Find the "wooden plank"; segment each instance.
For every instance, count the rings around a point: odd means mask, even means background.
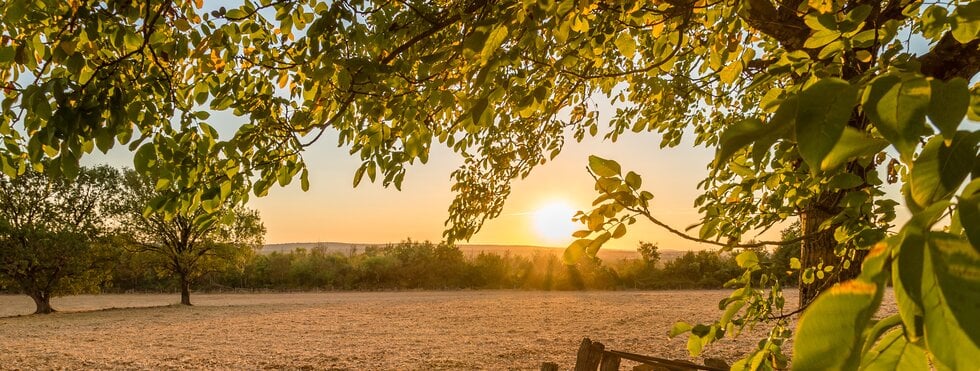
[[[620,363],[621,361],[620,357],[610,353],[604,353],[600,363],[599,371],[618,371],[620,367]]]
[[[597,371],[603,355],[604,345],[598,342],[593,342],[588,338],[584,338],[580,346],[577,356],[576,364],[574,370],[577,371]]]
[[[606,353],[611,353],[624,359],[639,362],[653,366],[659,366],[654,368],[655,370],[660,367],[664,367],[671,370],[686,371],[700,370],[713,371],[728,371],[729,367],[715,367],[707,365],[700,365],[684,360],[673,360],[649,356],[640,355],[632,353],[612,350],[610,351],[606,351]]]

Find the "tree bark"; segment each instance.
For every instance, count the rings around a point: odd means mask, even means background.
[[[820,292],[836,283],[847,281],[860,275],[861,263],[867,254],[867,250],[858,250],[851,248],[848,253],[854,256],[838,256],[836,251],[838,243],[834,237],[834,228],[827,228],[821,231],[821,225],[840,211],[836,203],[836,196],[831,193],[825,193],[816,199],[801,215],[801,233],[805,236],[813,236],[802,241],[800,255],[801,266],[804,271],[808,268],[814,268],[814,281],[805,284],[803,270],[799,276],[799,303],[800,307],[806,306],[815,299]],[[824,273],[824,279],[816,278],[816,271],[825,266],[834,266],[833,270]],[[851,261],[846,269],[843,264],[845,260]]]
[[[180,273],[179,275],[181,294],[181,305],[191,306],[192,305],[190,301],[189,282],[186,273]]]
[[[50,293],[47,293],[39,291],[34,291],[29,295],[34,301],[36,305],[36,309],[35,314],[48,314],[56,312],[50,305]]]

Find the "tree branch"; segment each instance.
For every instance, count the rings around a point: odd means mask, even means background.
[[[943,80],[949,80],[956,77],[960,77],[969,80],[980,71],[980,39],[976,39],[966,44],[959,43],[948,31],[931,50],[918,58],[921,65],[921,71],[924,75]]]
[[[802,49],[810,31],[800,16],[796,13],[794,4],[798,1],[791,1],[778,7],[774,6],[769,0],[747,0],[746,6],[739,12],[739,16],[752,27],[775,39],[788,51],[793,51]]]

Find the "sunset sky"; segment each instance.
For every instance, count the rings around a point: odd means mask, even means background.
[[[385,243],[407,239],[440,241],[452,197],[450,173],[461,163],[461,158],[443,146],[434,144],[428,165],[416,164],[408,169],[401,191],[365,181],[357,188],[352,188],[352,178],[360,160],[348,154],[348,149],[337,147],[336,133],[330,132],[303,154],[310,169],[310,191],[302,192],[297,181],[285,188],[274,187],[266,197],[250,199],[249,206],[259,210],[267,230],[266,243],[319,242]],[[656,133],[627,134],[614,143],[595,138],[579,143],[568,137],[563,151],[555,160],[535,169],[528,178],[514,183],[512,193],[501,216],[488,222],[469,244],[505,244],[565,247],[572,239],[569,234],[543,230],[541,224],[560,224],[570,221],[572,210],[587,210],[596,196],[591,178],[585,170],[590,153],[619,161],[625,171],[632,170],[642,175],[644,187],[655,195],[653,209],[656,216],[675,226],[683,228],[700,220],[692,202],[699,193],[697,184],[707,173],[706,166],[714,155],[711,150],[693,146],[690,135],[678,148],[659,150],[660,135]],[[710,247],[684,241],[641,219],[623,239],[608,242],[605,248],[634,249],[639,241],[659,242],[661,249],[697,250]],[[132,166],[131,154],[123,150],[113,150],[108,157],[95,152],[85,160],[86,164],[108,163],[115,166]],[[212,116],[212,124],[222,132],[222,138],[228,138],[241,119],[221,113]],[[542,210],[555,221],[543,222],[540,215]],[[769,233],[766,238],[778,238],[778,230]],[[568,215],[559,215],[564,208]]]
[[[272,190],[269,196],[252,200],[251,206],[260,210],[268,231],[266,243],[330,241],[376,243],[395,241],[407,238],[439,241],[452,197],[450,173],[461,163],[460,157],[445,148],[435,145],[428,165],[416,165],[409,169],[401,191],[386,189],[379,184],[363,183],[356,189],[351,187],[352,176],[360,161],[349,156],[347,150],[334,147],[335,137],[316,144],[305,156],[311,171],[311,187],[309,192],[302,192],[297,185]],[[489,222],[469,243],[565,246],[572,240],[568,235],[556,238],[553,233],[542,233],[534,215],[543,208],[562,209],[553,205],[565,204],[576,210],[587,209],[596,195],[593,189],[593,181],[585,169],[589,154],[619,160],[624,169],[634,170],[644,176],[644,186],[655,194],[654,207],[656,215],[681,228],[698,221],[698,215],[692,205],[698,191],[695,186],[706,174],[706,165],[714,154],[686,143],[676,149],[658,150],[660,138],[655,132],[625,136],[615,143],[592,138],[580,144],[569,139],[560,157],[535,169],[527,179],[517,181],[501,216]],[[697,249],[701,247],[668,235],[651,224],[640,222],[622,240],[610,242],[608,248],[633,249],[639,240],[658,241],[663,249]]]

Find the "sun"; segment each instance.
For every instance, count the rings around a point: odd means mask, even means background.
[[[578,229],[578,225],[572,219],[576,212],[576,210],[563,201],[552,201],[544,204],[534,212],[532,216],[534,229],[541,238],[550,243],[562,242],[568,240],[573,232]]]

